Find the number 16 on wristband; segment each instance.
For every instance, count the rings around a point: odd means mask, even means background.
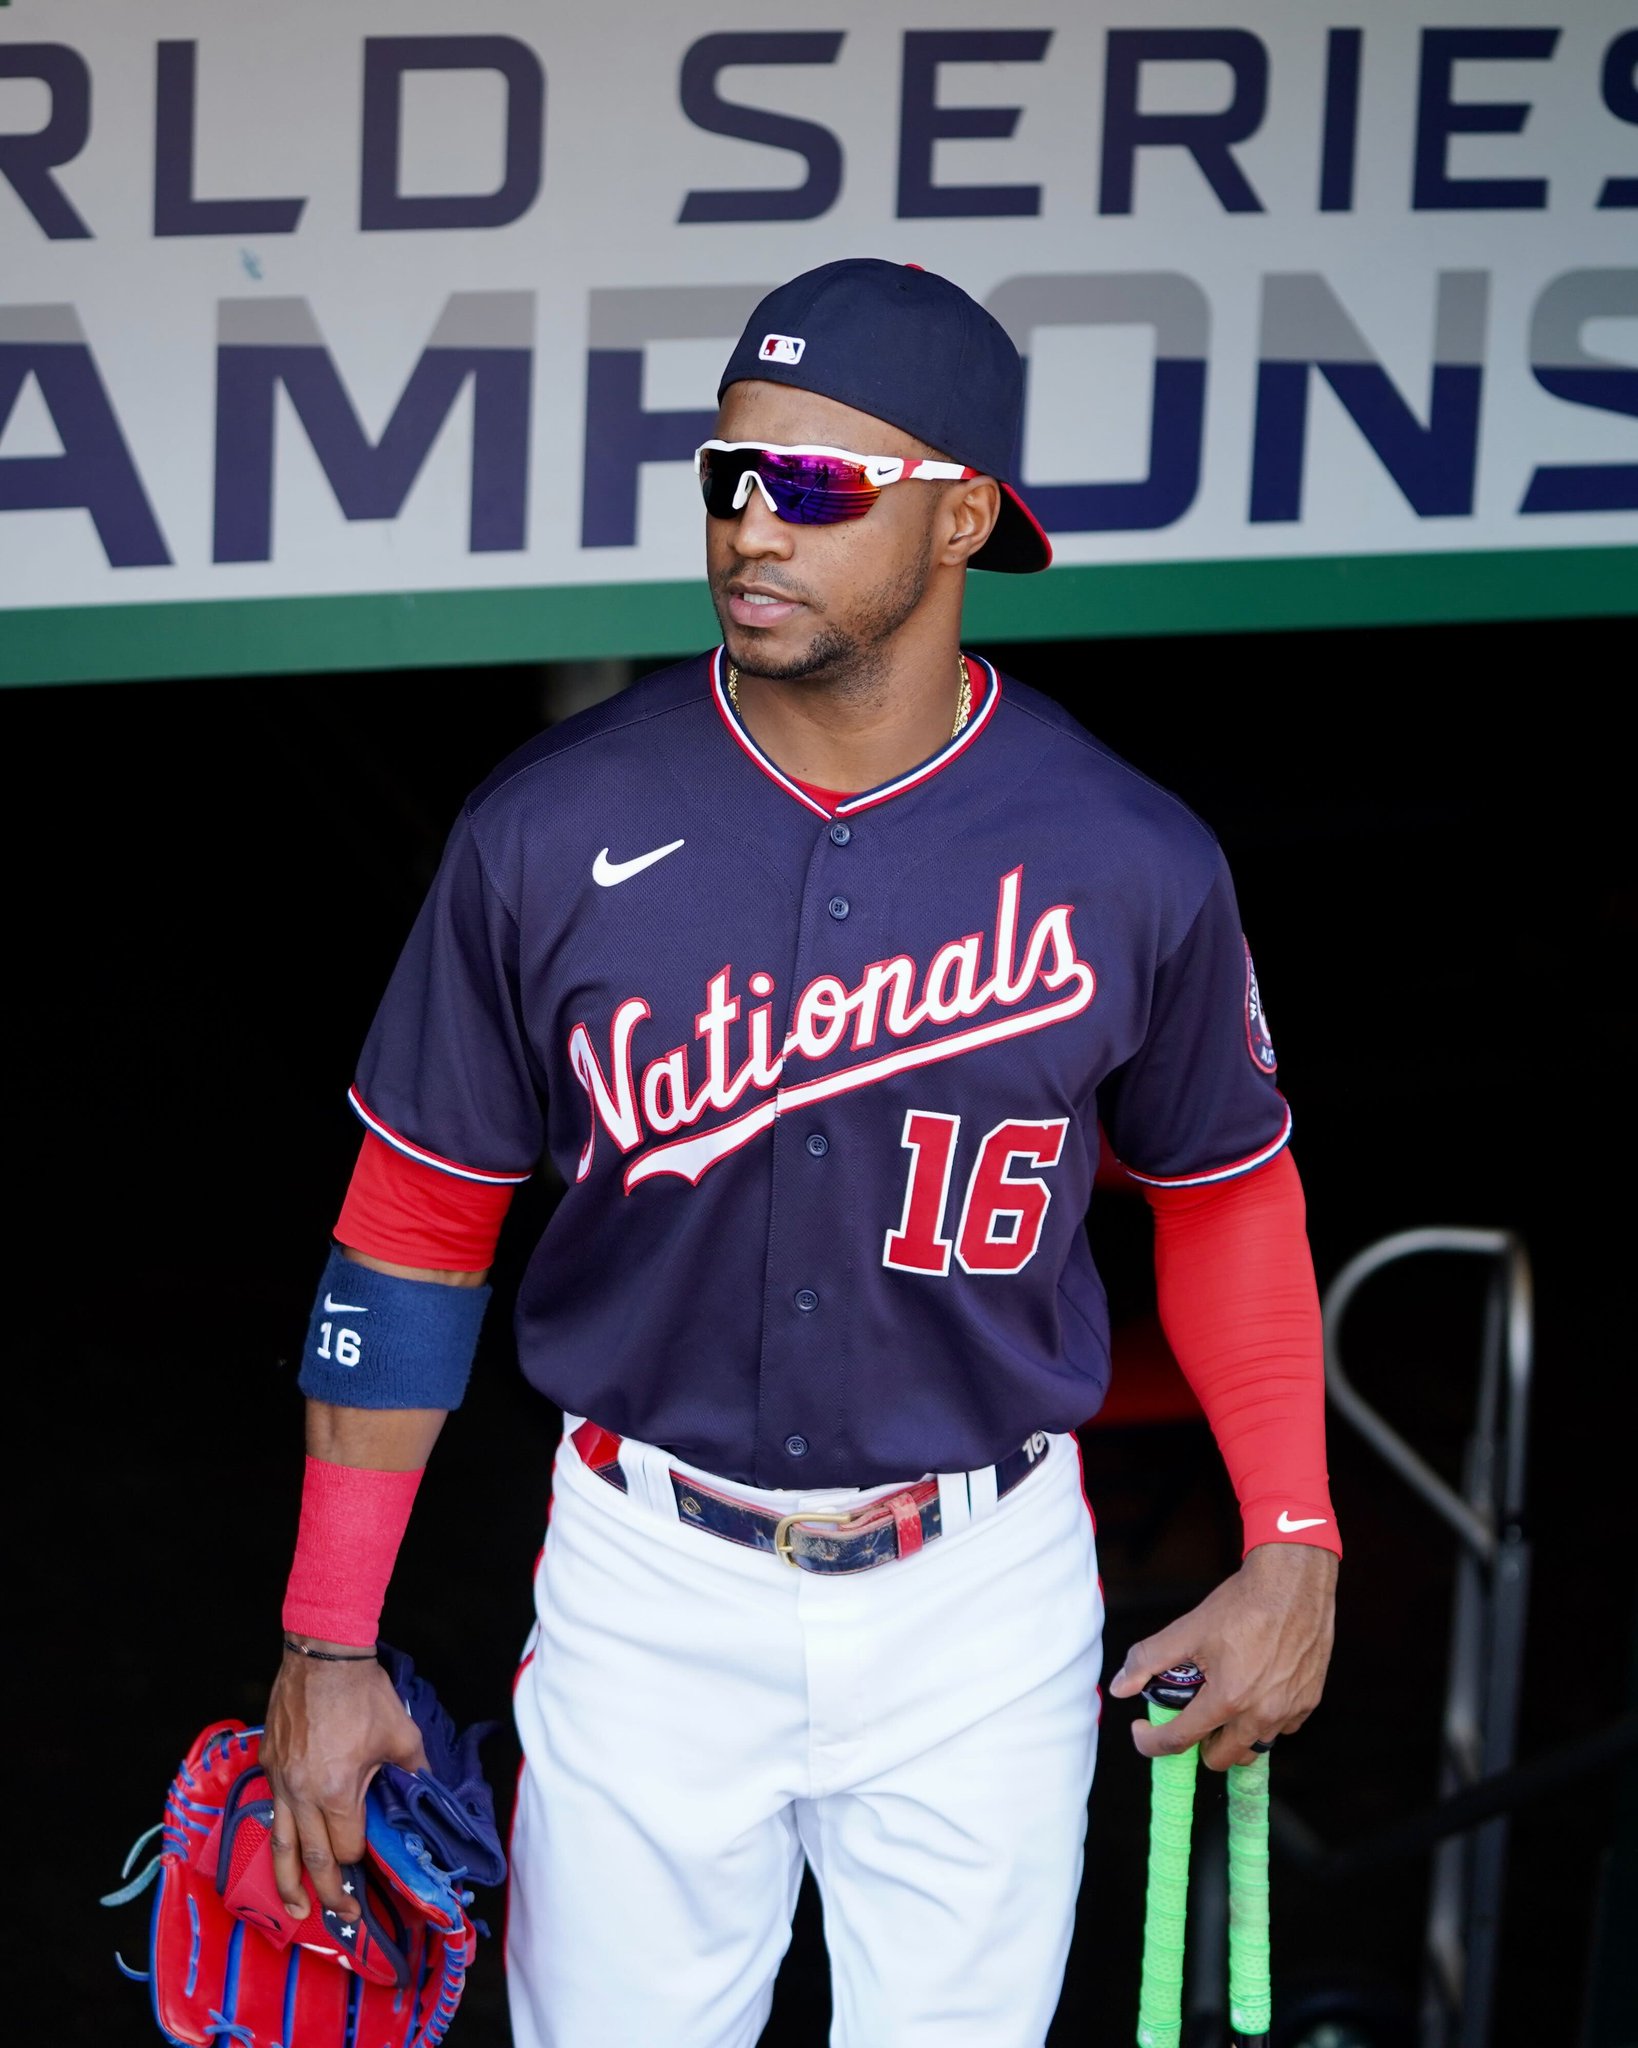
[[[326,1361],[333,1360],[340,1365],[351,1368],[358,1366],[361,1356],[361,1338],[358,1330],[344,1325],[337,1330],[331,1321],[325,1320],[319,1324],[318,1340],[315,1346],[315,1356]]]

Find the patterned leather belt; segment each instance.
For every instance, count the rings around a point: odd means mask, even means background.
[[[739,1545],[774,1554],[793,1567],[815,1573],[852,1573],[914,1555],[943,1532],[938,1478],[928,1477],[847,1511],[783,1514],[733,1498],[672,1469],[669,1474],[680,1521]],[[618,1461],[622,1438],[587,1420],[578,1426],[570,1439],[588,1470],[621,1492],[628,1492],[628,1480]],[[1010,1492],[1047,1459],[1051,1440],[1039,1431],[994,1466],[997,1501]]]

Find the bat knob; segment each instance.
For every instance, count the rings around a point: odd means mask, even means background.
[[[1194,1663],[1185,1663],[1170,1668],[1152,1678],[1142,1690],[1142,1697],[1152,1703],[1179,1711],[1191,1704],[1196,1694],[1205,1681],[1205,1673]]]

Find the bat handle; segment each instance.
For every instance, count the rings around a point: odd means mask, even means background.
[[[1272,2021],[1269,1895],[1269,1756],[1259,1754],[1250,1763],[1232,1766],[1228,1773],[1229,1953],[1229,2003],[1235,2048],[1257,2048],[1266,2042]]]
[[[1151,1764],[1151,1812],[1144,1937],[1137,2036],[1141,2048],[1180,2048],[1187,1895],[1197,1750],[1192,1747],[1178,1755],[1155,1757]],[[1159,1726],[1175,1718],[1175,1710],[1149,1701],[1149,1720]]]

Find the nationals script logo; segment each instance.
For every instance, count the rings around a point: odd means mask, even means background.
[[[624,1171],[624,1190],[661,1174],[675,1175],[695,1186],[710,1167],[771,1127],[778,1114],[1068,1020],[1084,1011],[1093,999],[1097,976],[1077,951],[1071,930],[1072,905],[1056,905],[1042,912],[1019,947],[1021,865],[1001,879],[993,933],[973,932],[939,947],[923,972],[908,954],[872,962],[852,988],[835,975],[816,975],[795,998],[788,1035],[775,1051],[772,1003],[759,999],[745,1018],[745,1051],[736,1067],[730,1040],[744,1008],[728,965],[708,979],[693,1038],[633,1070],[632,1045],[637,1027],[652,1014],[649,1002],[634,996],[619,1003],[611,1021],[606,1061],[600,1060],[586,1024],[575,1025],[568,1043],[569,1060],[591,1103],[591,1126],[575,1177],[583,1181],[591,1170],[599,1125],[624,1154],[643,1149]],[[963,1024],[967,1027],[876,1054],[825,1075],[801,1079],[799,1063],[824,1061],[841,1048],[868,1054],[882,1032],[894,1040],[911,1039],[929,1025]],[[691,1129],[712,1111],[731,1111],[749,1096],[755,1105],[703,1132]],[[774,995],[773,977],[755,971],[746,984],[755,999]],[[1054,999],[1020,1008],[1039,989]]]

